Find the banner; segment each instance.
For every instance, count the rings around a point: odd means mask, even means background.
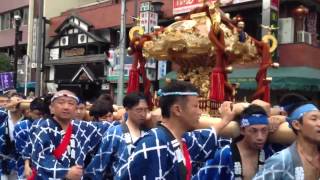
[[[2,90],[12,89],[14,88],[13,77],[13,72],[3,72],[5,73],[0,73],[0,90],[4,91]]]
[[[173,15],[185,13],[189,12],[194,9],[194,8],[199,7],[203,5],[204,0],[173,0]],[[220,0],[221,5],[224,6],[237,4],[246,2],[255,1],[257,0]],[[218,0],[208,0],[207,2],[213,3],[217,1]]]

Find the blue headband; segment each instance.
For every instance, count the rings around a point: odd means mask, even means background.
[[[301,118],[305,113],[313,111],[319,111],[319,110],[315,105],[311,104],[306,104],[301,106],[300,106],[293,111],[290,115],[290,116],[287,117],[287,121],[289,122],[290,126],[292,122]]]
[[[252,114],[248,116],[245,116],[245,117],[241,119],[241,122],[240,127],[245,127],[253,125],[268,125],[268,116],[267,116],[263,114]]]
[[[162,92],[162,89],[159,89],[158,92],[158,96],[162,97],[165,96],[198,96],[200,95],[196,92]]]

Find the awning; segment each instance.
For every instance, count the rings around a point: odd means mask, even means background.
[[[36,83],[37,82],[28,82],[27,85],[27,89],[30,90],[30,89],[33,90],[35,89]],[[18,92],[23,92],[24,90],[25,84],[23,83],[18,83],[18,86],[16,88]]]
[[[36,84],[36,82],[27,82],[27,86],[28,90],[30,88],[35,88]],[[25,86],[25,84],[23,83],[19,83],[18,86],[18,88],[24,88]]]
[[[320,91],[320,70],[318,69],[307,67],[281,67],[277,69],[269,68],[268,71],[268,77],[272,77],[271,88],[273,90],[289,90],[312,91]],[[232,73],[228,75],[229,81],[233,83],[240,83],[240,89],[247,89],[249,90],[256,89],[256,83],[255,78],[258,68],[250,68],[246,69],[235,69]]]
[[[118,81],[119,76],[115,75],[111,75],[113,76],[107,76],[106,79],[108,82],[113,83],[117,83]],[[129,76],[125,76],[123,77],[124,83],[127,83],[129,79]]]

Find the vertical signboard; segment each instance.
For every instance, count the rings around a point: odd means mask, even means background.
[[[167,65],[166,61],[158,61],[158,77],[157,75],[158,80],[162,78],[167,74],[166,69],[167,69]]]
[[[276,28],[280,26],[278,24],[279,16],[279,12],[280,0],[263,0],[262,13],[262,24],[268,26]],[[279,57],[278,52],[279,51],[275,50],[272,55],[272,57],[273,61],[277,62]],[[276,29],[272,31],[272,35],[277,38],[278,36],[278,30]],[[266,29],[262,29],[262,36],[266,35],[268,32],[268,30]]]
[[[13,77],[13,72],[3,72],[5,73],[0,73],[0,89],[3,90],[10,89],[14,88]]]
[[[146,2],[142,2],[140,8],[140,26],[144,28],[145,33],[148,33],[153,31],[153,27],[157,25],[158,23],[158,14],[154,12],[154,8],[150,0]]]

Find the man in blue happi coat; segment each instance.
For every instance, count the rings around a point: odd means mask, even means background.
[[[212,128],[193,131],[198,125],[201,112],[199,108],[198,91],[192,84],[182,81],[173,81],[160,92],[160,106],[163,119],[161,124],[157,127],[152,129],[143,137],[137,141],[135,150],[129,158],[127,164],[118,171],[116,179],[190,179],[194,162],[203,162],[214,154],[216,146],[216,132],[218,132],[233,119],[234,113],[231,109],[231,102],[227,102],[221,105],[222,115],[222,121]]]
[[[113,177],[116,173],[127,161],[132,149],[134,148],[133,143],[137,141],[145,132],[145,128],[143,126],[146,121],[148,111],[148,107],[147,103],[146,98],[143,94],[137,93],[130,93],[124,97],[123,102],[123,106],[125,107],[128,117],[126,121],[120,124],[109,129],[104,135],[102,142],[98,151],[91,162],[88,166],[85,171],[85,179],[113,179]]]
[[[51,100],[50,110],[54,117],[40,120],[37,126],[37,128],[31,129],[32,136],[31,136],[34,143],[32,147],[32,157],[31,155],[32,166],[35,170],[33,176],[37,179],[80,179],[83,174],[84,161],[88,153],[95,148],[102,138],[103,133],[105,132],[107,127],[102,124],[77,120],[72,120],[75,116],[77,105],[79,101],[75,94],[66,90],[62,90],[55,93]]]
[[[268,126],[268,117],[266,111],[261,107],[257,105],[252,104],[244,110],[241,114],[240,119],[241,135],[234,140],[230,145],[227,145],[220,149],[216,152],[214,158],[206,162],[205,166],[199,171],[197,175],[192,178],[195,179],[211,179],[220,180],[246,179],[250,179],[254,176],[258,169],[262,167],[266,158],[267,158],[273,154],[273,152],[269,145],[265,144],[269,133]]]
[[[282,100],[280,104],[283,109],[287,112],[288,116],[287,120],[295,133],[297,137],[295,142],[287,148],[273,155],[265,162],[265,166],[258,172],[253,180],[316,180],[320,179],[320,113],[318,107],[314,103],[310,102],[303,96],[296,94],[287,94]]]

